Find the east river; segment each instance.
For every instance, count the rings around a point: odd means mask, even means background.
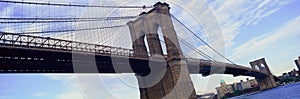
[[[243,95],[231,98],[229,99],[300,99],[300,82],[296,83],[283,86],[280,86],[276,88],[264,91],[248,94]]]

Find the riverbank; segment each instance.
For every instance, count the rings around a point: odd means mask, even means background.
[[[299,99],[300,95],[300,82],[298,82],[296,83],[283,86],[280,86],[276,88],[268,90],[262,91],[246,94],[243,95],[230,98],[228,99]]]

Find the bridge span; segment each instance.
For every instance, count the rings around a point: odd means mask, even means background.
[[[149,62],[157,63],[161,63],[166,62],[159,60],[153,60],[146,58],[133,57],[134,52],[130,49],[119,48],[107,46],[77,42],[44,37],[26,35],[10,33],[0,33],[0,73],[145,73],[150,72],[150,68],[143,67],[145,65],[149,65]],[[266,76],[266,74],[258,70],[239,65],[227,63],[201,59],[185,58],[188,68],[190,74],[201,74],[205,76],[210,75],[212,70],[214,73],[225,74],[231,74],[235,76],[241,75],[242,76],[246,76],[259,77]],[[95,58],[92,60],[83,58],[90,57]],[[217,71],[219,70],[226,70],[224,71]],[[80,65],[75,65],[77,63]]]

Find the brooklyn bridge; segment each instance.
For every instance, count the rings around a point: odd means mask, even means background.
[[[264,58],[250,62],[251,68],[236,64],[227,58],[206,42],[184,24],[171,13],[169,4],[159,2],[151,6],[100,6],[84,5],[68,4],[48,3],[26,2],[10,1],[2,0],[0,3],[30,5],[41,6],[70,7],[80,7],[126,9],[150,9],[140,13],[135,16],[117,16],[97,17],[93,18],[89,17],[85,18],[75,17],[55,17],[5,18],[0,18],[2,26],[10,26],[22,24],[36,24],[36,26],[45,24],[68,23],[91,23],[101,21],[106,21],[116,25],[95,26],[86,28],[68,28],[38,31],[21,32],[14,32],[0,31],[0,73],[4,74],[27,73],[111,73],[115,74],[124,73],[135,73],[140,87],[140,98],[143,99],[175,98],[182,99],[187,98],[192,99],[196,98],[195,90],[189,74],[200,74],[207,76],[214,74],[230,74],[234,76],[248,76],[255,77],[262,91],[263,90],[276,87],[275,79],[277,79],[271,72]],[[123,48],[119,46],[112,46],[115,44],[105,44],[106,40],[90,42],[85,42],[81,40],[67,39],[54,34],[59,34],[66,35],[66,38],[72,38],[75,32],[85,33],[80,36],[88,35],[87,32],[95,32],[97,30],[110,30],[113,35],[113,30],[118,28],[127,28],[129,31],[129,39],[119,38],[121,43],[130,41],[130,48]],[[224,58],[227,62],[217,61],[207,54],[198,49],[192,44],[185,39],[179,36],[174,26],[175,22],[193,36],[204,44],[214,52]],[[182,51],[182,46],[185,46],[206,59],[197,58],[193,58]],[[112,38],[109,36],[103,35],[103,37]],[[121,36],[112,36],[115,37],[123,37]],[[117,35],[123,35],[122,33]]]

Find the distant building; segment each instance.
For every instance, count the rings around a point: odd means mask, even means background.
[[[249,82],[251,87],[257,87],[258,85],[257,81],[255,80],[257,79],[252,79],[246,82]]]
[[[289,74],[288,73],[284,73],[282,74],[283,78],[288,77],[289,77]]]
[[[242,79],[239,83],[227,84],[226,84],[224,80],[221,80],[220,83],[221,86],[216,88],[217,92],[218,99],[219,99],[225,96],[228,97],[234,96],[235,91],[238,91],[236,90],[243,92],[246,90],[246,92],[248,92],[252,90],[251,88],[259,86],[258,85],[258,84],[256,80],[257,79],[253,79],[249,80],[248,77],[246,82],[245,83]]]
[[[234,91],[232,84],[228,84],[227,86],[226,84],[227,90],[228,92],[226,93],[233,93]]]
[[[291,71],[287,73],[283,73],[282,76],[278,76],[278,77],[280,81],[281,82],[277,82],[284,85],[287,83],[291,82],[295,82],[299,81],[300,78],[299,75],[300,72],[298,71],[295,70],[297,69],[295,69],[291,70]]]
[[[252,88],[251,85],[257,85],[257,81],[254,79],[252,80],[248,80],[245,82],[244,83],[242,79],[239,83],[236,83],[234,88],[236,89],[234,90],[238,90],[241,91],[247,89]]]
[[[228,93],[233,93],[233,88],[231,84],[227,85],[226,84],[224,80],[221,80],[220,83],[221,86],[216,88],[218,96],[218,99],[220,99],[226,95]]]
[[[250,82],[241,82],[242,88],[243,90],[251,88]]]
[[[239,90],[237,88],[237,84],[239,83],[234,83],[232,84],[233,90]]]
[[[298,69],[299,72],[300,70],[300,57],[299,55],[298,59],[297,59],[294,61]]]
[[[237,83],[236,86],[237,90],[242,91],[243,89],[243,87],[241,83]]]
[[[288,72],[289,76],[292,77],[297,77],[298,76],[298,72],[294,69],[292,71]]]

